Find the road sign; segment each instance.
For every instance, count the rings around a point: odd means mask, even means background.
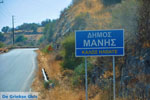
[[[121,29],[117,30],[105,30],[87,31],[76,31],[75,36],[75,49],[76,57],[85,57],[85,80],[86,96],[86,100],[88,100],[88,91],[87,74],[87,57],[90,56],[113,56],[113,92],[114,100],[116,99],[115,80],[115,56],[124,56],[124,31],[123,29],[119,30]]]
[[[88,31],[76,31],[75,38],[76,43],[75,47],[76,57],[81,57],[86,56],[84,57],[91,56],[124,56],[124,31],[123,29],[119,30],[121,29],[117,30],[104,30]]]
[[[51,45],[48,47],[48,51],[53,51],[53,49]]]

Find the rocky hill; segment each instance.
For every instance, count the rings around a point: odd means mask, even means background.
[[[45,28],[41,27],[37,27],[36,31],[32,30],[22,29],[15,29],[14,34],[15,32],[15,45],[24,46],[34,46],[38,45],[38,42],[43,35],[43,29]],[[6,45],[11,45],[12,44],[13,36],[12,38],[12,33],[13,32],[9,31],[5,33],[3,33],[4,38],[3,36],[4,40],[2,42]]]
[[[148,6],[150,3],[148,0],[104,0],[90,0],[73,0],[73,3],[67,8],[61,12],[61,15],[57,22],[56,26],[56,30],[53,36],[53,40],[59,43],[67,36],[70,34],[75,33],[75,30],[79,30],[112,29],[120,29],[120,28],[125,30],[125,57],[117,57],[116,65],[116,69],[117,77],[116,76],[117,84],[117,94],[118,98],[125,98],[128,100],[132,99],[133,100],[149,100],[150,96],[150,79],[149,81],[150,73],[150,48],[149,29],[150,22],[149,24],[150,16],[149,18],[150,10]],[[112,85],[112,64],[107,62],[111,62],[111,58],[97,57],[99,58],[93,58],[97,60],[95,62],[91,60],[95,66],[93,70],[91,71],[91,75],[92,83],[98,86],[103,90],[109,92],[111,97],[111,87],[107,87]]]
[[[137,25],[138,12],[137,12],[139,4],[140,3],[135,0],[131,0],[131,1],[127,0],[123,0],[122,3],[117,0],[112,0],[114,1],[118,1],[115,3],[113,2],[108,6],[105,5],[106,1],[110,2],[110,0],[106,0],[104,3],[103,0],[83,0],[77,1],[79,0],[74,0],[74,3],[73,3],[67,8],[62,11],[60,17],[57,22],[56,30],[53,37],[54,37],[54,40],[63,36],[70,33],[71,32],[75,32],[75,30],[93,30],[98,29],[96,30],[103,29],[118,29],[122,28],[126,30],[126,34],[124,35],[131,37],[131,35],[134,35],[136,31]],[[127,2],[129,1],[129,3]]]
[[[89,30],[100,29],[105,28],[105,27],[111,20],[111,16],[109,12],[106,12],[100,0],[81,0],[80,2],[74,3],[67,8],[63,11],[62,10],[61,15],[57,23],[58,23],[58,25],[55,33],[54,36],[54,37],[58,38],[57,37],[63,36],[70,32],[74,32],[76,30],[81,30],[85,29]]]

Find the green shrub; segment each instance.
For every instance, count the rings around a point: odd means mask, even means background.
[[[44,81],[44,87],[45,89],[54,88],[56,84],[57,85],[58,85],[58,81],[56,80],[49,80],[47,81],[48,82]],[[53,84],[53,85],[52,86],[52,84]]]
[[[4,45],[1,41],[0,44],[0,48],[4,47]]]
[[[43,31],[44,35],[44,40],[48,42],[52,42],[53,40],[53,36],[56,26],[57,20],[51,20],[53,21],[50,20],[45,26]]]
[[[55,60],[58,60],[56,61],[62,60],[62,56],[59,54],[57,54],[55,58]]]
[[[124,0],[126,1],[121,1],[123,2],[119,5],[116,5],[116,6],[112,8],[112,21],[110,25],[111,25],[110,28],[114,29],[118,29],[123,28],[125,31],[125,38],[128,40],[134,41],[132,40],[135,39],[136,35],[134,34],[137,33],[138,24],[137,21],[139,18],[139,12],[138,14],[139,10],[138,12],[139,8],[139,1],[135,0]]]
[[[87,24],[87,23],[86,19],[89,18],[90,14],[88,13],[79,13],[81,14],[76,17],[75,18],[74,22],[75,22],[72,28],[74,30],[84,30],[86,28]]]
[[[38,40],[38,44],[42,43],[44,41],[45,37],[43,36]]]
[[[75,38],[74,34],[70,34],[72,35],[67,36],[64,40],[62,44],[63,46],[63,52],[62,50],[63,54],[62,52],[63,56],[63,60],[64,59],[62,63],[62,67],[65,69],[69,69],[74,70],[76,66],[80,65],[82,61],[82,58],[76,57],[75,56]]]
[[[3,35],[0,31],[0,40],[1,42],[5,41],[4,33]]]
[[[47,89],[49,88],[49,80],[48,82],[44,81],[44,88]]]
[[[112,5],[117,3],[121,3],[121,0],[102,0],[102,3],[106,6]]]
[[[44,53],[48,53],[52,52],[48,50],[48,49],[50,45],[45,46],[43,49],[40,50]]]
[[[20,35],[18,36],[17,37],[15,41],[16,42],[23,42],[27,40],[26,36],[25,38],[24,35]]]
[[[75,68],[73,76],[72,81],[73,86],[84,86],[85,84],[85,63],[82,63]],[[88,70],[87,68],[88,76],[88,83],[91,82],[91,78],[90,78],[92,73],[92,69],[95,67],[91,64],[89,62],[87,65]]]
[[[83,0],[72,0],[72,4],[74,5],[77,4]]]

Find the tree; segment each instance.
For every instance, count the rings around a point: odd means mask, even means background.
[[[5,40],[4,36],[0,31],[0,41],[4,41]]]
[[[83,1],[81,0],[72,0],[72,4],[76,4],[80,2],[78,1]]]
[[[33,30],[35,33],[35,29],[36,31],[39,26],[38,24],[34,23],[25,23],[17,27],[18,30]]]
[[[46,20],[41,22],[41,26],[45,26],[52,21],[50,19],[46,19]]]
[[[112,5],[117,3],[121,3],[121,0],[102,0],[102,3],[106,6]]]
[[[52,37],[54,33],[57,20],[53,20],[49,22],[44,28],[44,36],[46,40],[46,41],[51,42],[52,41]]]
[[[4,47],[4,45],[1,41],[0,44],[0,48]]]
[[[3,27],[1,31],[5,33],[7,33],[9,29],[8,25],[7,27],[6,25],[5,27]]]
[[[65,69],[69,69],[73,70],[79,65],[80,65],[83,60],[83,59],[79,57],[75,57],[75,35],[72,33],[70,33],[70,35],[66,37],[62,43],[63,48],[64,48],[62,52],[64,52],[64,59],[62,65],[63,68]]]
[[[141,15],[138,22],[138,32],[139,30],[138,35],[138,44],[139,42],[141,46],[144,44],[149,45],[150,43],[150,37],[149,39],[150,35],[150,9],[149,4],[150,6],[150,1],[148,0],[142,0],[140,11],[140,15]]]
[[[22,35],[20,35],[16,38],[15,42],[23,42],[28,39],[26,38]]]

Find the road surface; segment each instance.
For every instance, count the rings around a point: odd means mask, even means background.
[[[30,88],[32,84],[35,75],[36,65],[36,52],[34,52],[35,48],[33,49],[16,49],[12,50],[9,52],[4,54],[0,54],[0,92],[21,92],[30,91]]]

